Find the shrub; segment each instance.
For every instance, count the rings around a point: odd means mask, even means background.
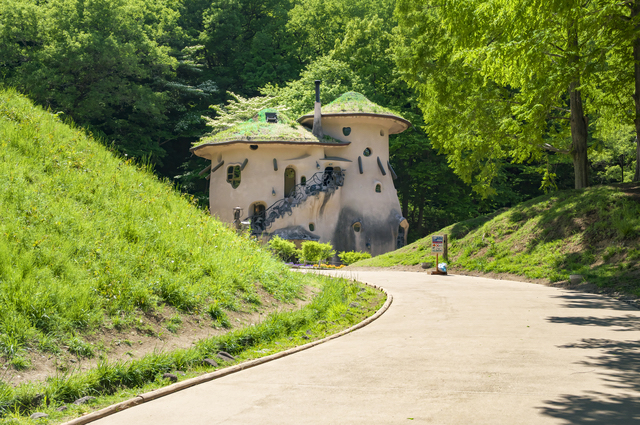
[[[279,258],[285,262],[296,262],[299,255],[299,250],[297,250],[295,245],[293,242],[283,239],[278,236],[274,236],[268,243],[270,248]]]
[[[371,254],[365,252],[349,251],[350,252],[345,251],[338,254],[338,256],[344,264],[349,265],[361,260],[371,258]]]
[[[335,253],[331,244],[329,243],[321,243],[313,241],[308,241],[303,243],[302,244],[302,258],[305,263],[318,263],[329,260]]]

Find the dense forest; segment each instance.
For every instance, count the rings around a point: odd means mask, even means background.
[[[198,172],[208,164],[188,153],[190,145],[212,129],[206,125],[229,111],[227,103],[286,105],[294,117],[313,108],[313,79],[323,80],[322,102],[327,103],[346,91],[356,91],[412,121],[413,128],[391,139],[391,161],[399,177],[396,183],[404,214],[411,226],[411,241],[444,226],[526,200],[547,191],[640,179],[638,135],[640,122],[640,0],[98,0],[3,0],[0,4],[0,77],[3,85],[15,87],[35,101],[88,130],[121,155],[151,164],[159,176],[171,179],[207,204],[206,181]]]

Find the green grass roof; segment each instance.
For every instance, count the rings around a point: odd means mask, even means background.
[[[195,146],[210,143],[220,143],[236,141],[254,141],[258,142],[263,141],[275,142],[280,141],[284,142],[317,143],[342,143],[326,135],[323,139],[319,139],[310,131],[287,116],[287,115],[272,108],[268,108],[261,111],[251,119],[228,129],[212,135],[203,137]],[[269,112],[277,112],[278,123],[267,123],[265,114]]]
[[[361,94],[356,92],[346,92],[330,103],[322,107],[322,113],[327,114],[346,113],[344,114],[355,113],[366,113],[396,116],[402,118],[400,115],[371,101]],[[306,115],[313,115],[313,110]]]

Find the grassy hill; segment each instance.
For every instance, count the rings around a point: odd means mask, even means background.
[[[555,282],[568,280],[571,274],[583,275],[585,280],[609,292],[619,292],[640,296],[640,185],[627,184],[616,186],[599,186],[581,190],[563,191],[545,195],[498,213],[458,223],[443,229],[435,234],[447,234],[449,239],[449,264],[454,270],[517,275],[532,279],[542,279]],[[360,266],[386,267],[401,265],[415,265],[425,262],[433,264],[436,258],[430,254],[431,235],[396,251],[354,264]]]
[[[0,92],[0,191],[0,344],[0,353],[12,355],[25,346],[48,343],[48,339],[106,324],[120,326],[135,321],[140,312],[147,312],[164,303],[184,312],[202,311],[215,304],[227,309],[237,308],[242,301],[259,302],[258,286],[281,299],[290,299],[298,293],[302,280],[249,240],[239,238],[225,226],[194,206],[190,200],[125,158],[119,158],[80,131],[61,123],[57,116],[33,106],[28,100],[11,91]]]
[[[331,333],[357,322],[383,302],[378,292],[339,281],[293,272],[250,238],[237,235],[166,182],[162,182],[129,158],[119,157],[80,130],[63,123],[57,115],[43,110],[13,90],[0,90],[0,333],[0,419],[21,422],[46,399],[48,412],[60,421],[63,415],[80,415],[89,408],[72,405],[67,413],[59,413],[54,408],[85,395],[103,395],[167,384],[162,373],[179,370],[197,374],[212,367],[202,363],[221,349],[243,358],[259,355],[246,349],[262,345],[261,354]],[[165,353],[153,348],[164,345],[166,336],[176,332],[187,321],[193,325],[191,330],[208,337],[193,345],[195,336],[185,335],[187,348]],[[314,286],[317,294],[307,307],[293,313],[269,313],[263,303],[276,310],[302,296],[303,288]],[[55,365],[46,382],[15,384],[16,374],[24,375],[46,360]],[[155,338],[144,357],[130,357],[144,337]],[[238,314],[265,314],[242,328]],[[97,368],[72,369],[90,357]],[[125,359],[111,357],[119,348]]]

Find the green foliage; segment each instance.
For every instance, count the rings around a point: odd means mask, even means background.
[[[90,358],[95,355],[94,351],[91,345],[83,340],[82,338],[78,337],[72,337],[67,341],[68,347],[69,352],[79,357],[85,357]]]
[[[321,109],[323,113],[343,113],[345,112],[368,113],[390,115],[399,115],[383,107],[372,102],[363,95],[356,92],[346,92]],[[307,113],[313,115],[313,111]]]
[[[307,241],[302,243],[301,248],[301,259],[306,263],[320,263],[323,261],[327,261],[336,254],[331,244],[329,243],[321,243],[313,241]]]
[[[160,304],[168,304],[184,312],[198,313],[215,300],[228,309],[245,300],[259,299],[255,285],[259,285],[280,300],[289,300],[298,295],[303,278],[291,272],[255,242],[238,236],[224,225],[192,205],[193,201],[124,158],[117,158],[82,132],[62,124],[57,116],[35,107],[25,98],[10,90],[0,92],[0,181],[0,202],[4,209],[0,222],[0,355],[9,358],[20,355],[21,350],[66,339],[65,335],[85,332],[113,323],[114,327],[143,326],[132,320],[142,312],[152,312]]]
[[[454,269],[521,275],[533,279],[547,279],[551,281],[568,280],[570,274],[582,274],[588,282],[597,284],[607,291],[618,291],[640,295],[637,275],[640,271],[640,259],[635,248],[640,241],[640,204],[624,186],[596,186],[586,190],[576,191],[561,191],[539,197],[495,214],[458,223],[435,232],[449,235],[449,263]],[[416,265],[423,262],[434,263],[435,259],[430,250],[430,236],[399,250],[355,263],[359,266],[387,267],[394,265]]]
[[[207,310],[207,314],[213,319],[216,324],[224,328],[230,328],[231,326],[228,316],[219,303],[215,302],[208,306]]]
[[[296,262],[300,253],[293,242],[283,239],[276,235],[270,239],[268,243],[269,247],[274,253],[280,259],[285,262]]]
[[[169,102],[169,90],[165,81],[173,76],[178,62],[169,55],[164,42],[176,29],[177,12],[171,3],[160,0],[147,1],[101,0],[86,2],[78,0],[57,0],[29,7],[37,20],[30,19],[22,23],[21,27],[34,25],[20,34],[11,31],[12,21],[2,25],[4,38],[21,56],[20,61],[4,62],[9,83],[18,86],[39,103],[56,111],[62,111],[78,122],[107,137],[117,145],[120,150],[138,158],[153,157],[155,163],[164,154],[157,140],[170,137],[165,125]],[[0,20],[17,18],[15,11],[7,15],[0,10]],[[16,2],[2,3],[2,8],[12,8]]]
[[[293,6],[292,2],[277,0],[216,0],[205,10],[203,18],[203,29],[199,37],[199,42],[203,47],[204,61],[216,76],[218,85],[224,90],[229,90],[249,96],[256,96],[258,88],[268,83],[279,84],[296,77],[302,65],[292,52],[295,35],[285,30],[289,11]]]
[[[227,129],[211,135],[207,135],[193,144],[196,146],[206,143],[218,143],[230,141],[286,141],[309,142],[320,142],[311,132],[290,118],[284,112],[271,108],[267,108],[258,112],[250,119]],[[264,115],[269,112],[277,113],[278,121],[275,123],[267,123]],[[321,141],[326,143],[338,141],[326,135]]]
[[[211,134],[215,134],[247,121],[253,118],[261,111],[271,107],[283,112],[287,109],[282,106],[277,106],[277,98],[266,96],[259,96],[251,98],[245,98],[236,94],[229,92],[230,99],[228,100],[226,105],[210,105],[216,111],[216,115],[215,119],[211,119],[205,116],[202,117],[211,129]]]
[[[445,3],[435,0],[426,2],[430,7],[410,1],[400,0],[396,10],[399,21],[399,43],[396,49],[396,59],[403,76],[418,92],[428,131],[435,146],[448,155],[449,164],[465,182],[472,185],[477,192],[486,195],[493,193],[493,182],[505,161],[517,164],[541,160],[544,151],[568,154],[574,164],[576,188],[587,186],[587,147],[591,143],[588,113],[596,110],[592,105],[599,73],[604,67],[604,48],[598,37],[602,24],[596,3],[519,1],[480,0]],[[551,186],[551,173],[541,169],[547,177],[547,186]]]
[[[351,251],[347,252],[339,252],[338,256],[344,265],[349,265],[362,260],[371,258],[371,254],[364,252]]]
[[[315,284],[321,286],[321,290],[307,306],[297,311],[272,313],[261,323],[200,341],[192,348],[167,352],[154,352],[139,359],[112,363],[102,361],[92,370],[52,377],[46,381],[12,388],[0,381],[0,419],[26,420],[35,408],[51,415],[52,419],[62,418],[61,414],[55,410],[59,405],[71,402],[86,395],[99,396],[109,395],[123,389],[141,389],[151,384],[155,388],[166,385],[161,374],[178,370],[189,372],[193,375],[210,370],[202,366],[203,358],[212,357],[220,351],[225,351],[243,360],[257,357],[255,348],[261,348],[260,353],[285,349],[287,344],[298,345],[307,341],[300,336],[312,334],[316,339],[353,325],[377,310],[385,300],[375,289],[354,284],[346,280],[314,276]],[[40,394],[45,394],[47,406],[38,406],[33,402]],[[353,307],[356,300],[359,307]]]

